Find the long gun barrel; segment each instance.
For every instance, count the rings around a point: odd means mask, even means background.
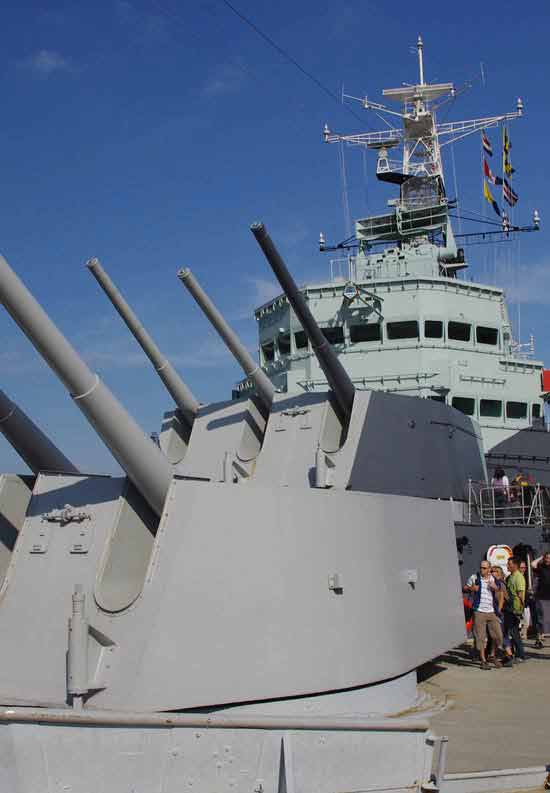
[[[109,390],[82,360],[8,264],[0,255],[0,301],[34,346],[65,385],[74,401],[92,425],[136,487],[157,515],[161,515],[166,495],[172,476],[172,466],[153,441],[146,436]]]
[[[314,352],[341,409],[346,420],[350,418],[354,399],[355,389],[351,380],[315,320],[305,300],[265,228],[262,222],[251,225],[251,230],[268,261],[287,298],[311,343]]]
[[[253,381],[262,402],[269,411],[271,406],[274,393],[274,387],[265,373],[256,362],[230,327],[222,315],[202,288],[192,273],[187,267],[178,272],[178,277],[188,290],[214,327],[241,366],[246,376]]]
[[[178,407],[188,422],[192,422],[199,409],[199,404],[189,389],[157,346],[102,266],[96,257],[87,262],[87,266],[106,294],[150,360],[162,381]]]
[[[37,474],[41,471],[53,471],[66,473],[79,474],[78,470],[53,443],[18,406],[14,404],[4,392],[0,389],[0,431],[32,471]]]

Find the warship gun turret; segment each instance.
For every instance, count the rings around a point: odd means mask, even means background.
[[[43,757],[61,780],[82,772],[92,740],[103,759],[102,785],[121,777],[119,758],[123,743],[132,751],[146,734],[164,753],[176,732],[187,747],[168,778],[152,747],[145,754],[150,779],[171,791],[202,766],[198,789],[206,790],[215,777],[239,791],[269,781],[270,790],[298,757],[289,736],[295,734],[311,759],[298,765],[310,780],[322,768],[334,780],[334,749],[320,755],[315,750],[320,729],[330,740],[354,789],[363,779],[393,778],[398,784],[438,772],[438,742],[428,739],[426,722],[387,717],[415,704],[415,667],[460,640],[463,630],[452,522],[452,499],[460,495],[464,465],[481,476],[484,469],[475,423],[445,405],[388,394],[356,391],[300,300],[297,287],[262,226],[253,228],[313,341],[315,353],[331,380],[331,390],[290,396],[269,391],[248,398],[197,407],[184,455],[175,466],[133,424],[114,397],[99,383],[3,259],[1,268],[0,300],[61,379],[126,471],[129,478],[40,471],[4,580],[0,600],[0,631],[11,640],[4,645],[0,677],[0,739],[10,781],[17,765],[17,735],[29,729],[39,741],[40,753],[27,755],[28,776],[20,775],[13,789],[25,793],[44,784]],[[242,771],[235,786],[230,765],[203,766],[231,728]],[[399,462],[380,439],[379,428],[389,420],[402,450]],[[407,761],[398,768],[375,760],[382,744]],[[56,759],[57,729],[62,728],[71,751]],[[365,603],[376,601],[384,590],[384,605],[365,614]],[[228,330],[224,319],[209,316],[219,328]],[[335,718],[342,712],[354,712],[353,720]],[[354,746],[361,746],[361,762],[354,755]],[[407,543],[406,564],[399,549]]]
[[[323,387],[284,389],[264,360],[254,361],[188,269],[178,274],[242,366],[247,379],[239,399],[198,405],[173,370],[166,384],[188,428],[183,435],[173,422],[174,410],[164,415],[158,446],[148,438],[81,359],[5,261],[0,258],[0,301],[58,376],[127,475],[122,477],[40,470],[0,588],[0,634],[5,637],[0,668],[0,787],[23,793],[59,786],[118,793],[228,790],[232,793],[351,790],[439,790],[445,765],[445,739],[433,735],[417,707],[416,668],[463,640],[464,627],[455,539],[455,504],[465,502],[467,479],[487,477],[477,420],[443,402],[359,387],[334,347],[312,299],[307,303],[262,223],[251,228],[284,291],[274,310],[287,309],[287,333],[307,346],[312,363],[325,378]],[[167,370],[165,359],[98,263],[89,266],[160,373]],[[438,267],[458,263],[449,233]],[[374,295],[372,312],[380,317],[382,296]]]

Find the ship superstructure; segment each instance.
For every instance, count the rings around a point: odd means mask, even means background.
[[[198,793],[285,793],[349,791],[499,791],[535,777],[532,769],[446,775],[447,737],[434,735],[427,720],[435,705],[417,695],[416,670],[464,640],[457,560],[457,511],[470,504],[471,480],[485,481],[487,471],[476,421],[444,403],[453,397],[444,363],[453,349],[467,362],[484,343],[496,360],[506,359],[501,292],[468,286],[454,276],[463,262],[450,230],[437,141],[425,144],[421,170],[411,165],[413,145],[405,140],[400,199],[387,219],[370,218],[358,223],[358,248],[345,278],[301,292],[262,222],[250,229],[285,295],[261,310],[263,368],[295,393],[279,393],[187,267],[177,275],[254,385],[249,398],[204,404],[195,397],[96,259],[88,261],[89,269],[149,359],[173,401],[155,438],[148,437],[70,343],[8,263],[0,255],[0,302],[65,387],[72,400],[123,469],[125,477],[83,473],[0,391],[0,431],[32,469],[33,476],[0,474],[0,633],[5,638],[0,669],[0,790],[21,793],[60,790],[147,793],[192,790]],[[352,344],[375,362],[393,354],[404,372],[432,371],[438,344],[442,348],[438,374],[415,385],[404,378],[404,392],[432,396],[436,401],[376,390],[345,365]],[[449,338],[456,327],[473,327],[474,340]],[[387,235],[386,248],[373,254],[373,236]],[[419,115],[429,93],[421,75]],[[542,501],[537,494],[530,505],[529,521]]]
[[[390,391],[444,402],[479,421],[486,450],[542,419],[541,378],[543,363],[533,358],[533,343],[523,352],[515,341],[503,289],[467,280],[463,275],[468,265],[452,231],[450,214],[456,203],[446,193],[441,149],[459,139],[512,121],[523,115],[521,98],[514,112],[466,121],[437,123],[436,110],[457,94],[453,83],[427,84],[424,79],[423,44],[418,38],[419,83],[385,90],[382,95],[400,108],[396,110],[365,98],[361,100],[363,107],[399,120],[402,126],[354,135],[340,135],[324,127],[324,141],[366,147],[377,152],[377,179],[399,187],[399,197],[388,200],[388,213],[357,219],[353,237],[331,248],[321,234],[320,249],[338,254],[331,262],[329,280],[303,286],[303,292],[329,343],[333,346],[356,388]],[[255,313],[258,322],[260,362],[278,391],[296,393],[326,388],[326,381],[307,340],[284,295],[259,306]],[[540,226],[537,213],[532,226],[514,227],[503,212],[502,227],[487,236],[502,239]],[[251,385],[246,380],[237,385],[237,393],[246,392]]]

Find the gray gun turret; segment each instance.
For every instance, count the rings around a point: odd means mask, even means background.
[[[12,317],[67,388],[76,404],[90,422],[138,490],[156,513],[161,515],[165,498],[172,476],[172,466],[153,441],[147,437],[109,390],[82,360],[18,277],[12,270],[4,258],[0,256],[0,300]]]
[[[0,389],[0,431],[32,471],[37,474],[41,471],[52,471],[79,474],[78,470],[52,442],[18,406],[14,404],[4,392]]]
[[[311,344],[312,348],[327,379],[329,385],[346,420],[350,418],[355,391],[352,381],[332,349],[313,316],[307,304],[265,228],[264,223],[256,223],[251,226],[252,232],[266,257],[280,285],[287,297]]]
[[[174,369],[168,359],[164,356],[106,272],[97,258],[93,258],[88,261],[86,265],[98,282],[154,366],[157,373],[188,423],[191,424],[199,409],[199,403]]]
[[[265,373],[246,349],[236,334],[230,327],[222,315],[202,288],[192,273],[187,267],[178,272],[178,277],[188,290],[205,314],[229,349],[241,366],[245,374],[254,384],[263,405],[269,410],[272,403],[274,392],[273,385]]]

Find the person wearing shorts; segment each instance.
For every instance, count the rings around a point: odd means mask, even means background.
[[[487,560],[482,560],[479,572],[470,576],[465,587],[473,596],[474,623],[473,628],[476,646],[481,661],[480,668],[486,670],[492,668],[487,660],[486,649],[486,640],[489,635],[493,647],[502,654],[503,650],[503,636],[500,621],[497,615],[498,610],[497,595],[499,588],[491,572],[491,566]],[[494,666],[502,666],[501,661],[495,657]]]

